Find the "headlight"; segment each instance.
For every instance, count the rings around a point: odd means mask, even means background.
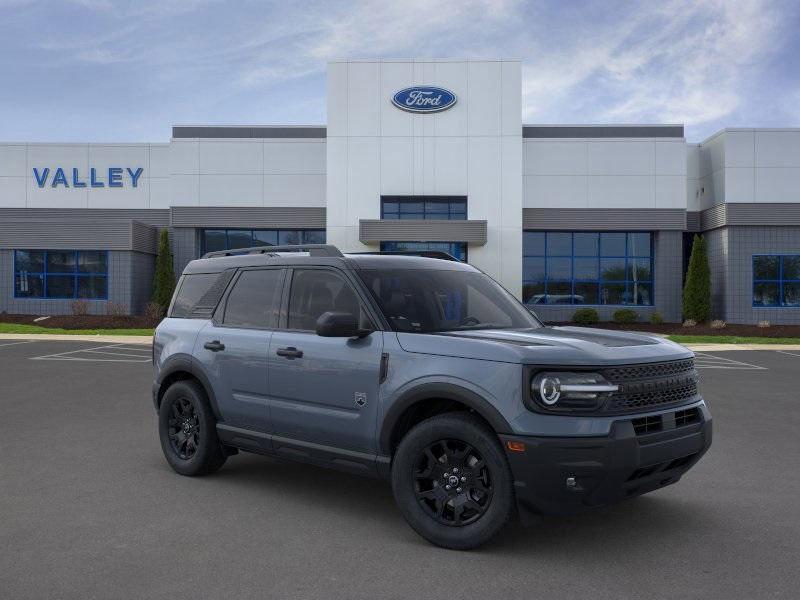
[[[610,383],[601,375],[597,373],[567,372],[544,372],[536,375],[531,382],[531,390],[533,398],[546,408],[559,409],[592,409],[597,407],[599,402],[618,390],[618,386]]]

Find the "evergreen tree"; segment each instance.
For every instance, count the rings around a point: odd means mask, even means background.
[[[175,278],[173,266],[173,257],[171,251],[168,231],[164,228],[161,232],[156,260],[152,300],[156,304],[161,308],[163,314],[169,306],[175,287]]]
[[[706,321],[710,318],[711,308],[710,276],[705,239],[701,236],[695,234],[683,293],[683,311],[685,319],[691,319],[699,323]]]

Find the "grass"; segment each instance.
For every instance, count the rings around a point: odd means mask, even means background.
[[[792,337],[784,337],[786,338],[774,337],[728,336],[720,335],[669,335],[668,339],[675,342],[683,344],[800,344],[800,338]]]
[[[71,335],[119,335],[142,336],[152,336],[154,331],[152,328],[110,329],[70,329],[43,327],[42,326],[10,323],[0,323],[0,334],[48,334]]]

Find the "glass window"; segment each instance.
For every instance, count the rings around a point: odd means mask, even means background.
[[[465,220],[467,216],[467,197],[437,196],[383,196],[381,200],[381,219],[418,219]]]
[[[388,252],[397,252],[410,251],[414,252],[421,251],[440,251],[445,252],[456,258],[462,262],[466,262],[467,258],[467,244],[463,242],[414,242],[395,241],[391,242],[382,242],[380,246],[381,251]]]
[[[653,302],[653,271],[652,234],[648,232],[538,232],[523,232],[523,298],[526,304],[609,304],[650,306]]]
[[[768,307],[793,307],[800,306],[800,255],[753,255],[753,306]]]
[[[86,299],[107,299],[108,255],[106,251],[91,250],[87,251],[65,250],[14,250],[14,295],[19,298]]]
[[[364,328],[369,327],[369,322],[353,289],[340,275],[329,270],[319,269],[296,269],[293,274],[289,299],[288,316],[288,329],[312,331],[316,329],[317,319],[325,312],[342,312],[354,314]]]
[[[211,288],[220,277],[220,273],[211,273],[209,274],[190,274],[182,276],[170,316],[174,318],[191,318],[192,312],[195,307]]]
[[[223,323],[228,326],[244,328],[269,328],[275,326],[277,319],[278,298],[280,286],[282,279],[282,270],[277,269],[243,271],[235,283],[226,301]]]
[[[326,236],[325,230],[302,230],[258,229],[252,230],[246,229],[206,229],[201,232],[201,250],[203,254],[208,252],[230,250],[249,247],[275,245],[324,244]]]
[[[406,269],[390,269],[386,270],[359,270],[358,274],[376,300],[387,319],[396,331],[415,333],[427,333],[462,330],[509,328],[521,329],[540,327],[538,321],[507,292],[485,274],[472,271],[437,269],[424,270]]]

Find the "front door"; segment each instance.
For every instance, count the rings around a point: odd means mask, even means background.
[[[276,324],[284,271],[280,268],[242,270],[235,280],[229,293],[223,300],[213,321],[207,324],[198,335],[194,356],[202,365],[212,384],[223,424],[260,432],[269,431],[268,392],[268,373],[267,360],[270,341]]]
[[[315,335],[315,325],[318,317],[327,311],[346,312],[356,315],[363,327],[374,328],[361,301],[351,283],[340,271],[330,268],[296,268],[292,272],[287,306],[281,327],[273,333],[269,349],[270,419],[276,435],[344,449],[366,452],[376,452],[375,433],[381,358],[383,343],[382,333],[378,330],[363,338],[328,338]]]

